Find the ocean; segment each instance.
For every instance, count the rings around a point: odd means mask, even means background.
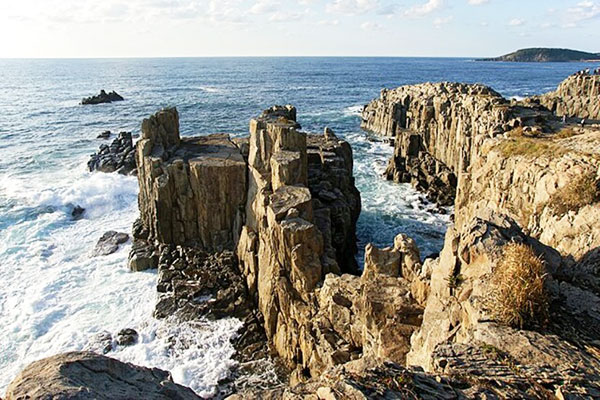
[[[552,90],[568,75],[590,65],[577,63],[550,63],[544,64],[479,62],[467,59],[398,58],[185,58],[177,59],[120,59],[0,60],[0,396],[22,367],[35,360],[62,352],[88,348],[91,337],[104,331],[114,334],[123,328],[135,328],[141,336],[137,345],[117,348],[108,355],[140,365],[158,367],[171,371],[176,382],[192,387],[199,395],[209,397],[218,392],[218,381],[227,378],[235,364],[230,340],[241,325],[239,320],[201,321],[194,326],[152,318],[155,299],[156,272],[129,273],[127,266],[128,244],[112,255],[92,258],[90,254],[100,236],[107,230],[128,231],[137,216],[137,178],[86,171],[87,158],[105,141],[96,138],[103,130],[139,132],[142,119],[166,106],[178,107],[183,136],[223,132],[238,136],[247,134],[249,119],[273,104],[294,104],[298,110],[298,120],[306,132],[322,132],[326,125],[353,145],[356,184],[362,195],[362,211],[358,226],[359,249],[371,242],[381,246],[391,245],[396,233],[405,232],[417,240],[423,257],[441,250],[444,233],[450,221],[448,214],[441,214],[408,184],[393,184],[380,178],[393,151],[391,146],[359,130],[361,106],[379,96],[380,89],[428,81],[455,81],[488,84],[505,96],[518,98]],[[99,93],[99,89],[116,90],[126,101],[92,106],[78,105],[82,98]],[[82,219],[74,220],[70,213],[77,204],[87,209]],[[174,332],[185,346],[168,342]]]

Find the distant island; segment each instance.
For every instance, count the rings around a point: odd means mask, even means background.
[[[527,49],[522,49],[515,52],[498,57],[480,59],[477,61],[495,61],[518,62],[575,62],[600,60],[600,53],[591,53],[569,49],[549,48],[529,48]]]

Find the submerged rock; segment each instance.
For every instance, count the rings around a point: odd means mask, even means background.
[[[123,101],[124,99],[123,97],[114,91],[107,93],[102,89],[98,95],[97,95],[86,98],[84,98],[81,102],[82,105],[91,105],[105,103],[110,103],[114,101]]]
[[[105,131],[103,132],[96,137],[99,139],[108,139],[110,137],[111,133],[111,131]]]
[[[109,255],[115,252],[119,249],[119,245],[124,243],[129,240],[129,235],[125,233],[122,233],[114,231],[106,231],[98,241],[92,254],[92,257]]]
[[[120,132],[116,139],[109,146],[105,144],[101,144],[99,151],[91,155],[87,165],[90,172],[97,171],[108,173],[113,172],[117,172],[124,175],[128,175],[136,172],[135,150],[133,146],[131,133],[127,132]]]
[[[57,355],[37,361],[29,365],[12,381],[7,390],[5,400],[36,399],[70,400],[75,399],[120,400],[138,399],[159,400],[194,400],[201,399],[190,389],[174,383],[169,372],[155,368],[146,368],[123,362],[104,356],[89,352],[71,352]]]
[[[116,341],[118,345],[125,346],[133,345],[133,344],[137,343],[138,339],[138,332],[135,330],[130,328],[126,328],[124,329],[123,329],[118,332]]]
[[[83,214],[85,213],[85,208],[82,207],[78,205],[74,206],[71,212],[71,216],[72,216],[74,220],[78,220],[82,218],[83,218]]]

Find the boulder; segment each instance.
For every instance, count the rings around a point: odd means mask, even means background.
[[[110,255],[118,250],[120,245],[127,242],[129,239],[129,235],[125,233],[122,233],[114,231],[106,231],[101,237],[98,241],[93,251],[92,255],[93,257],[100,256]]]
[[[201,399],[190,389],[174,383],[169,373],[157,368],[146,368],[123,362],[104,356],[89,352],[72,352],[57,355],[34,362],[25,368],[9,385],[6,393],[5,400],[29,399],[52,399],[59,400],[84,399],[115,400],[138,399],[149,399],[162,400],[175,399],[182,400]]]
[[[123,329],[118,332],[116,341],[118,345],[125,346],[127,346],[135,344],[138,340],[138,334],[136,330],[130,328],[127,328]]]
[[[123,101],[124,99],[123,97],[114,91],[107,93],[102,89],[98,95],[97,95],[86,98],[84,98],[81,102],[82,105],[91,105],[105,103],[110,103],[116,101]]]

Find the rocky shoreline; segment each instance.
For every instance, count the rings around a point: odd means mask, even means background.
[[[591,123],[583,127],[561,121],[562,108],[547,105],[562,101],[571,117],[596,110],[599,98],[588,95],[590,83],[569,78],[555,93],[516,102],[507,100],[486,86],[449,83],[412,85],[385,91],[364,109],[362,128],[394,139],[395,151],[385,176],[397,182],[409,182],[442,205],[454,205],[455,218],[439,257],[422,259],[414,240],[400,233],[389,248],[366,247],[363,271],[356,264],[356,224],[360,211],[360,194],[354,185],[352,148],[327,128],[321,136],[301,132],[293,106],[274,106],[250,121],[250,137],[232,139],[227,133],[182,139],[179,134],[179,115],[176,109],[164,109],[144,121],[135,152],[138,179],[140,219],[134,224],[130,268],[134,271],[158,267],[158,301],[154,314],[159,318],[176,316],[182,320],[236,316],[244,323],[234,344],[241,366],[268,360],[279,364],[280,381],[264,388],[229,383],[226,393],[231,399],[512,398],[543,399],[600,398],[600,228],[600,127]],[[43,360],[53,372],[28,379],[34,364],[13,381],[5,398],[66,398],[76,385],[93,393],[108,382],[98,373],[77,381],[60,356]],[[140,398],[191,398],[167,378],[168,372],[152,372],[170,392],[164,392],[149,381],[140,386]],[[500,284],[503,269],[525,277]],[[69,360],[97,356],[77,353],[65,355]],[[127,375],[139,367],[118,365]],[[251,367],[236,371],[237,376],[253,373]],[[44,390],[45,379],[59,383]],[[110,398],[126,398],[125,391]],[[578,100],[564,98],[566,91]]]

